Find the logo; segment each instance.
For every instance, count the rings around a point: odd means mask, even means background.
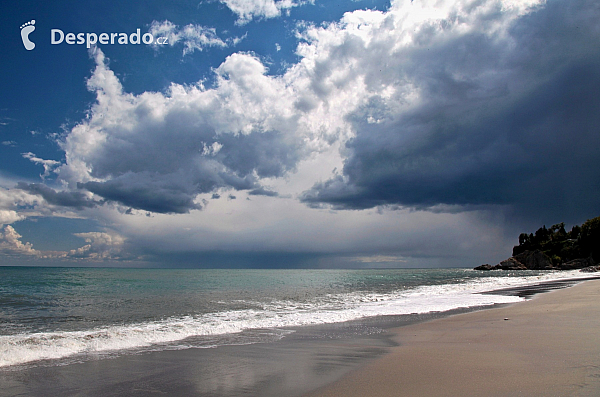
[[[23,44],[25,48],[25,49],[29,51],[34,49],[36,44],[32,42],[29,38],[29,34],[33,32],[35,29],[35,20],[31,20],[20,27],[21,31],[21,36]]]
[[[167,37],[160,37],[154,40],[154,36],[150,33],[141,34],[141,29],[138,28],[136,31],[130,34],[124,33],[108,33],[104,32],[99,34],[95,33],[65,33],[59,29],[51,29],[51,44],[56,45],[64,42],[69,45],[80,45],[85,44],[88,49],[97,44],[107,45],[108,44],[114,45],[115,44],[125,45],[130,44],[141,44],[152,45],[150,44],[164,45],[168,44]]]
[[[50,44],[55,45],[63,43],[70,45],[80,45],[85,44],[88,49],[98,44],[105,45],[110,44],[112,45],[117,44],[121,45],[134,44],[157,45],[168,45],[168,37],[159,37],[155,39],[153,35],[149,32],[142,34],[139,28],[130,34],[113,32],[109,33],[104,32],[99,34],[91,32],[85,33],[76,33],[69,32],[65,34],[61,29],[51,29],[50,40]],[[30,51],[34,49],[36,44],[29,39],[29,35],[36,29],[34,19],[20,26],[22,42],[26,50]]]

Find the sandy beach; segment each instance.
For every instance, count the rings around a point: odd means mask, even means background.
[[[344,376],[339,380],[314,392],[310,396],[559,396],[600,396],[600,295],[600,281],[588,281],[573,287],[535,296],[532,300],[500,308],[462,314],[396,329],[394,339],[399,345],[389,353]]]

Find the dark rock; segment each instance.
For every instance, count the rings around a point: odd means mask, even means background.
[[[551,259],[544,253],[540,250],[525,251],[501,262],[497,265],[493,266],[486,264],[473,268],[476,270],[549,270],[567,270],[582,269],[581,272],[595,272],[600,271],[600,264],[597,264],[592,257],[574,259],[558,266],[553,265]]]
[[[592,266],[586,267],[580,270],[580,272],[590,273],[595,272],[600,272],[600,265],[595,265],[597,266]]]
[[[527,267],[522,263],[515,258],[511,257],[501,262],[493,268],[507,270],[527,270]]]
[[[482,270],[487,271],[492,270],[495,268],[488,264],[483,264],[485,265],[481,265],[474,268],[474,270]]]
[[[562,270],[566,270],[581,269],[591,267],[593,267],[595,264],[594,260],[590,257],[586,258],[580,258],[569,261],[560,265],[560,269]]]
[[[533,251],[525,251],[521,253],[510,259],[514,259],[524,265],[526,269],[533,270],[551,270],[556,268],[552,263],[550,258],[540,250],[535,250]]]

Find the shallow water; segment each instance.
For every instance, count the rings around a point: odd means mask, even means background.
[[[30,268],[0,267],[0,367],[13,368],[34,365],[54,365],[145,352],[273,342],[297,332],[297,326],[343,323],[352,320],[381,316],[434,313],[455,309],[516,302],[525,298],[514,294],[488,293],[493,290],[526,286],[540,282],[587,276],[578,272],[521,271],[517,272],[481,272],[463,269],[329,270],[203,270]]]

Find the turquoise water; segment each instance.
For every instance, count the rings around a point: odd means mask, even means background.
[[[580,277],[580,272],[481,272],[463,269],[333,270],[212,270],[41,268],[0,267],[0,366],[18,365],[43,359],[56,360],[93,354],[120,354],[131,351],[215,346],[234,343],[252,343],[280,338],[291,332],[292,327],[339,322],[380,315],[403,315],[519,301],[518,297],[480,293],[500,288],[512,287],[561,278]]]

